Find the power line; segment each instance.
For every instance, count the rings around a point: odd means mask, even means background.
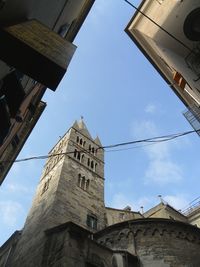
[[[190,131],[167,135],[159,136],[150,138],[142,139],[126,142],[108,145],[106,146],[99,146],[97,149],[97,151],[102,149],[106,151],[104,152],[114,152],[131,149],[145,147],[143,146],[154,145],[162,142],[166,142],[183,136],[198,132],[199,131],[194,130]],[[76,153],[74,151],[70,151],[68,152],[64,152],[52,154],[45,155],[39,156],[35,156],[26,158],[18,159],[14,161],[1,161],[1,165],[3,163],[16,163],[28,161],[33,160],[41,160],[49,158],[64,155],[68,155]],[[109,149],[124,146],[132,145],[135,144],[142,144],[131,148],[127,148],[118,150],[106,150]],[[90,153],[91,151],[84,148],[76,152],[85,153]],[[149,143],[147,144],[143,144],[141,143]]]
[[[200,131],[199,130],[195,131],[197,130],[191,130],[193,131],[189,131],[181,133],[167,135],[154,137],[152,138],[150,138],[138,140],[128,142],[120,143],[112,145],[103,146],[102,148],[104,149],[117,147],[122,146],[134,144],[139,143],[148,142],[152,142],[156,143],[159,142],[163,142],[171,140],[182,136],[190,134],[196,132]]]
[[[127,0],[123,0],[127,3],[132,7],[139,13],[143,15],[145,17],[155,25],[158,27],[164,32],[168,35],[173,39],[176,41],[192,53],[195,54],[195,52],[189,47],[185,44],[179,39],[175,36],[169,32],[164,28],[152,19],[138,8],[133,4]]]
[[[151,144],[147,144],[135,146],[132,147],[119,149],[105,150],[106,153],[112,152],[116,152],[125,151],[131,150],[139,148],[143,148],[143,147],[155,145],[157,143],[149,143]]]

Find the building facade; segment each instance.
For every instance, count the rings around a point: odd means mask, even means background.
[[[104,199],[104,151],[98,137],[92,138],[84,122],[80,120],[74,124],[52,149],[41,176],[37,190],[23,229],[14,233],[3,245],[0,249],[0,266],[8,267],[45,267],[49,266],[60,267],[134,267],[139,266],[150,267],[175,267],[179,266],[190,267],[200,267],[200,229],[190,224],[189,219],[166,203],[162,203],[143,214],[139,212],[133,212],[129,206],[123,209],[115,209],[105,206]]]
[[[198,0],[189,1],[173,0],[157,0],[153,1],[147,0],[143,0],[133,16],[125,30],[129,36],[145,56],[156,69],[169,86],[186,106],[187,110],[184,114],[187,119],[192,126],[196,130],[200,129],[200,112],[199,108],[200,104],[200,81],[199,54],[200,36],[199,32],[200,26],[199,22],[200,8],[200,4]]]
[[[1,40],[0,47],[0,184],[2,183],[12,164],[42,113],[46,105],[41,99],[47,88],[47,87],[55,91],[64,75],[77,47],[72,43],[77,34],[93,4],[95,0],[61,0],[57,1],[51,0],[26,0],[4,0],[0,2],[0,36]],[[53,72],[53,76],[48,74]]]

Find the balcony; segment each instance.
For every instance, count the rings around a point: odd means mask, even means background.
[[[200,108],[196,106],[193,106],[189,108],[189,109],[184,112],[183,113],[184,116],[196,132],[200,137]]]

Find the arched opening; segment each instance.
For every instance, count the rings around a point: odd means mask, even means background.
[[[77,155],[77,150],[75,148],[74,152],[74,156],[76,159]]]
[[[94,169],[94,163],[95,162],[91,161],[91,168]]]
[[[84,163],[84,159],[85,157],[83,153],[81,156],[81,163]]]
[[[80,141],[80,145],[83,145],[83,141],[81,137]]]
[[[97,168],[98,164],[96,162],[95,165],[94,171],[97,171]]]
[[[82,177],[81,188],[85,190],[85,176]]]
[[[79,136],[77,136],[77,140],[76,138],[77,143],[79,143]]]
[[[89,187],[89,182],[90,184],[89,178],[86,182],[86,186],[85,190],[88,191]]]
[[[78,174],[78,186],[81,187],[82,179],[81,174]]]
[[[90,158],[88,158],[88,163],[87,161],[88,168],[90,165]]]

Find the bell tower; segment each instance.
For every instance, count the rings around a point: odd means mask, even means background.
[[[38,266],[38,257],[43,247],[43,240],[45,237],[44,231],[50,228],[70,221],[93,232],[103,229],[106,225],[105,215],[104,194],[104,152],[100,141],[98,137],[92,138],[82,118],[79,122],[76,121],[72,126],[52,149],[49,153],[49,156],[42,173],[35,197],[33,201],[32,207],[26,220],[20,241],[18,243],[18,247],[16,251],[15,266]],[[32,252],[31,256],[32,260],[28,262],[26,255],[31,250]],[[37,257],[37,265],[35,260]],[[23,265],[18,264],[23,262]]]

